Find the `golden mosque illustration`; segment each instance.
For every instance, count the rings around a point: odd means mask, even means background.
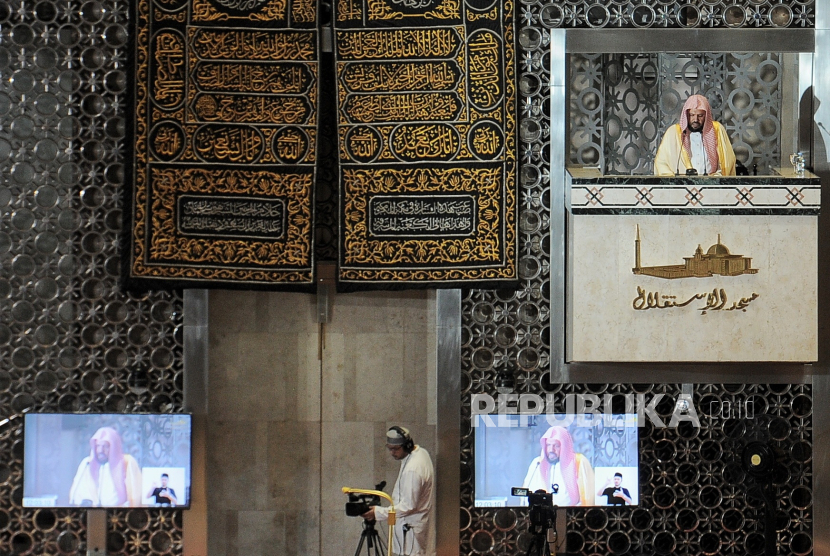
[[[745,274],[758,274],[758,269],[751,268],[751,258],[740,255],[733,255],[726,246],[721,243],[721,237],[719,233],[717,243],[712,245],[705,254],[699,244],[692,257],[684,257],[685,264],[644,267],[641,266],[639,225],[637,225],[635,244],[635,266],[632,270],[635,275],[645,275],[668,279],[689,278],[703,278],[715,275],[728,276],[737,276]]]

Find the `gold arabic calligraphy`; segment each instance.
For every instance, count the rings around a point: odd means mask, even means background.
[[[746,307],[754,300],[758,298],[759,294],[753,292],[749,298],[742,298],[738,301],[732,302],[732,306],[726,307],[728,299],[724,288],[713,288],[712,292],[695,294],[685,301],[677,302],[677,296],[667,295],[662,295],[658,292],[647,292],[642,287],[637,286],[637,297],[632,301],[633,310],[663,309],[688,306],[696,300],[706,298],[706,306],[697,308],[703,315],[710,311],[729,311],[738,310],[746,312]]]

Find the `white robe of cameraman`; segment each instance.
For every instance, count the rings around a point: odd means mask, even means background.
[[[436,555],[435,540],[435,492],[434,469],[429,453],[424,449],[416,445],[412,452],[401,461],[401,465],[392,495],[397,517],[393,535],[393,553],[404,556],[432,556]],[[389,507],[375,506],[375,520],[387,521]],[[404,529],[408,530],[404,538]]]

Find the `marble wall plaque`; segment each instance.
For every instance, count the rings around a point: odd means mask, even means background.
[[[637,361],[710,362],[751,361],[804,362],[817,360],[817,218],[813,216],[661,215],[576,215],[570,219],[567,334],[568,359],[572,361]]]

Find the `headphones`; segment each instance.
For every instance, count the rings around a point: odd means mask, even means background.
[[[411,437],[408,431],[402,427],[397,426],[393,426],[388,429],[390,431],[395,431],[399,436],[403,437],[405,442],[402,446],[405,451],[410,452],[414,451],[414,442]]]

